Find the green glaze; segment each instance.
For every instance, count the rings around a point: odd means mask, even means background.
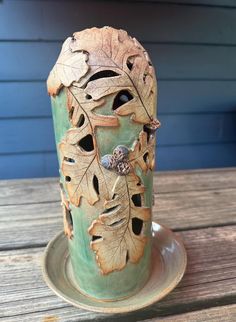
[[[133,264],[129,262],[123,270],[112,272],[103,276],[96,261],[95,253],[90,248],[91,235],[87,232],[93,220],[99,218],[100,210],[96,208],[96,203],[94,206],[90,206],[85,198],[81,198],[81,203],[79,207],[71,206],[71,213],[73,221],[73,239],[69,241],[69,249],[74,275],[78,288],[84,293],[92,297],[103,300],[114,300],[127,297],[139,291],[145,284],[150,274],[151,238],[151,221],[145,226],[145,235],[149,238],[145,247],[143,256],[137,264]],[[106,127],[102,127],[96,128],[96,136],[100,157],[106,154],[112,154],[114,148],[118,145],[124,145],[131,148],[143,127],[141,124],[134,123],[129,116],[118,117],[120,126],[112,128]],[[68,116],[67,105],[66,90],[62,89],[58,95],[52,99],[52,109],[55,133],[58,154],[59,164],[61,168],[60,154],[58,150],[58,145],[64,137],[66,132],[71,126]],[[152,185],[153,175],[150,170],[146,175],[140,169],[136,169],[137,174],[141,178],[146,190],[144,196],[145,206],[152,207]],[[112,115],[111,104],[111,100],[107,100],[105,107],[96,109],[96,113],[108,115]],[[63,175],[61,173],[61,181],[64,183]]]
[[[118,145],[124,145],[128,148],[131,148],[135,140],[138,138],[139,134],[143,127],[143,125],[136,123],[131,120],[130,116],[121,116],[116,115],[119,121],[119,127],[112,127],[109,128],[105,127],[100,127],[96,129],[96,137],[99,148],[100,156],[107,154],[112,154],[114,148]],[[113,98],[112,96],[107,98],[106,103],[102,108],[97,108],[95,111],[96,113],[104,115],[114,115],[112,110]]]

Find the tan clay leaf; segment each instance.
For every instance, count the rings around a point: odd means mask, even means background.
[[[59,148],[63,157],[62,168],[62,172],[66,179],[66,183],[68,194],[69,194],[70,202],[76,206],[79,206],[81,196],[85,197],[90,204],[92,205],[99,200],[99,193],[105,198],[110,198],[109,184],[115,181],[115,174],[108,170],[102,167],[98,161],[97,156],[95,150],[90,152],[84,152],[77,144],[73,144],[73,137],[79,137],[78,129],[73,129],[68,131],[68,136],[65,141],[60,144]],[[98,188],[97,190],[95,180],[98,184]],[[69,139],[71,135],[72,139]]]
[[[106,198],[110,197],[109,185],[115,181],[116,175],[102,167],[98,160],[98,152],[95,137],[95,130],[96,126],[118,126],[118,121],[116,117],[110,116],[100,115],[93,113],[93,109],[99,105],[99,102],[88,101],[85,97],[82,89],[72,87],[68,89],[68,107],[72,125],[77,126],[68,130],[64,139],[59,145],[60,155],[62,162],[61,169],[64,176],[69,197],[71,203],[77,206],[79,205],[81,196],[85,197],[90,204],[92,205],[99,200],[99,194]]]
[[[149,141],[148,138],[147,133],[143,131],[141,131],[139,135],[139,139],[135,141],[130,153],[129,152],[129,157],[130,163],[133,168],[137,165],[146,173],[148,169],[153,170],[155,166],[155,140],[154,136],[149,138]]]
[[[81,78],[77,85],[80,87],[85,87],[85,92],[93,96],[94,99],[99,99],[111,93],[119,93],[123,88],[129,91],[133,98],[115,110],[118,115],[132,115],[132,119],[136,122],[145,124],[149,122],[154,116],[156,100],[155,73],[145,49],[134,39],[128,36],[126,32],[122,30],[116,30],[109,27],[105,27],[100,29],[94,28],[92,30],[86,30],[74,34],[74,40],[70,45],[72,52],[80,51],[84,51],[88,52],[88,63],[89,69],[85,76]],[[96,75],[99,75],[99,72],[108,72],[113,71],[114,77],[104,76],[92,78]]]
[[[55,65],[49,75],[47,82],[48,91],[50,95],[56,95],[59,91],[62,86],[66,86],[67,87],[71,85],[75,81],[79,81],[87,72],[89,67],[86,62],[87,60],[87,55],[81,51],[73,52],[71,51],[70,46],[71,41],[73,41],[70,36],[63,44],[61,52],[57,61]]]
[[[145,223],[150,220],[151,212],[150,208],[144,207],[140,205],[136,206],[133,198],[137,195],[142,195],[145,189],[137,176],[133,173],[126,176],[119,176],[117,179],[113,189],[113,199],[108,200],[105,204],[106,210],[100,215],[98,219],[94,221],[89,229],[89,233],[93,236],[91,243],[91,248],[95,251],[98,264],[103,274],[107,274],[113,271],[122,269],[126,266],[127,262],[136,263],[140,260],[143,255],[147,238],[144,233]],[[139,223],[139,229],[134,227],[137,222]]]

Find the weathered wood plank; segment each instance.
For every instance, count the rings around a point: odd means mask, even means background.
[[[170,316],[171,317],[157,318],[145,320],[142,322],[156,322],[154,321],[161,322],[214,322],[229,322],[236,321],[236,305],[225,305],[227,306],[223,306],[211,308],[203,310],[200,310],[188,313]]]
[[[60,202],[55,202],[51,203],[47,203],[16,206],[10,206],[0,207],[0,224],[1,228],[0,249],[11,249],[24,247],[43,246],[58,232],[62,230],[62,214],[60,204]],[[11,219],[5,220],[11,216]]]
[[[156,172],[154,179],[154,192],[160,194],[165,193],[187,191],[216,190],[221,189],[236,188],[236,168],[224,168],[220,169],[193,170],[183,171],[174,171]],[[37,179],[27,179],[5,180],[0,180],[0,205],[10,205],[25,204],[46,202],[59,201],[59,178],[39,178]]]
[[[8,40],[61,40],[76,31],[93,26],[111,25],[117,28],[123,28],[129,30],[129,33],[142,40],[155,41],[170,41],[211,43],[236,44],[235,29],[235,11],[222,8],[213,8],[198,6],[178,5],[170,4],[171,0],[166,4],[162,4],[146,1],[137,2],[133,3],[129,1],[125,3],[125,11],[124,8],[124,1],[59,1],[56,5],[56,16],[55,13],[55,1],[5,1],[1,4],[0,17],[0,38]],[[191,28],[185,27],[191,23]],[[190,4],[197,1],[190,0]],[[157,32],[150,32],[150,30],[157,30]],[[231,5],[232,1],[227,0]],[[171,17],[171,19],[166,19],[166,17]],[[180,0],[182,3],[187,1]],[[132,20],[130,17],[136,17]],[[139,25],[142,20],[142,26]],[[217,0],[216,5],[220,2]]]
[[[42,178],[24,179],[4,180],[0,180],[0,205],[10,205],[25,204],[47,202],[54,201],[58,201],[60,197],[59,192],[59,178],[55,177],[56,178]]]
[[[176,230],[184,230],[192,228],[196,228],[212,226],[218,226],[236,224],[236,218],[235,214],[236,208],[236,188],[215,189],[200,191],[189,191],[162,193],[155,195],[155,205],[153,208],[153,219],[158,222]],[[0,240],[0,249],[15,249],[13,248],[40,246],[45,245],[58,231],[62,230],[62,212],[60,206],[60,201],[52,202],[7,206],[0,207],[0,225],[2,229]],[[50,186],[45,190],[50,194]],[[6,219],[10,214],[11,220]]]
[[[1,281],[2,286],[0,296],[0,317],[4,318],[4,321],[10,321],[18,315],[25,321],[36,321],[50,316],[57,317],[60,321],[85,321],[93,319],[104,321],[107,319],[110,321],[136,321],[137,316],[141,319],[153,318],[158,316],[177,313],[181,313],[214,306],[215,304],[220,305],[233,303],[236,298],[236,272],[235,268],[236,238],[236,234],[235,227],[223,227],[219,228],[212,228],[182,232],[181,235],[184,240],[188,254],[188,264],[187,271],[183,280],[177,288],[164,300],[140,312],[135,312],[127,314],[112,316],[90,313],[77,309],[71,307],[55,296],[46,286],[42,280],[40,268],[40,260],[43,250],[42,248],[7,251],[0,252],[0,275],[3,277]]]

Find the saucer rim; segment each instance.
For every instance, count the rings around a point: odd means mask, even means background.
[[[50,254],[50,251],[61,237],[66,241],[66,237],[63,231],[56,234],[49,242],[45,249],[42,259],[42,264],[41,262],[43,276],[44,280],[48,286],[57,296],[73,306],[90,311],[101,313],[108,313],[112,314],[119,313],[125,313],[135,311],[146,307],[158,302],[170,293],[179,283],[183,277],[186,270],[187,262],[187,254],[182,239],[178,236],[171,230],[167,227],[152,220],[152,237],[154,240],[157,239],[157,229],[153,228],[157,225],[162,229],[174,240],[176,241],[179,246],[180,251],[181,250],[183,259],[181,267],[176,273],[168,287],[159,294],[158,288],[156,289],[157,295],[155,296],[151,296],[148,298],[141,304],[126,306],[119,306],[111,307],[112,303],[123,302],[129,301],[130,298],[134,298],[149,285],[151,278],[147,280],[143,288],[133,295],[118,301],[108,301],[98,300],[83,293],[76,289],[77,292],[83,297],[90,300],[91,304],[88,305],[80,301],[73,298],[69,297],[60,290],[55,283],[53,283],[49,275],[47,267],[47,259]],[[99,303],[105,305],[97,306],[93,306],[93,303]],[[66,257],[69,257],[68,247]],[[63,266],[66,266],[64,260],[63,262]],[[109,307],[105,304],[109,303],[110,305]],[[155,247],[153,242],[153,247]]]

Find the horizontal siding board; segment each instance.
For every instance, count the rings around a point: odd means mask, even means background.
[[[47,94],[46,83],[41,81],[39,82],[14,82],[0,83],[0,104],[3,108],[0,108],[0,118],[30,117],[51,116],[50,99]]]
[[[236,80],[236,47],[215,47],[203,46],[181,45],[174,45],[146,44],[145,47],[149,51],[154,64],[156,68],[159,79],[203,79],[207,80],[214,79],[232,79]],[[53,66],[59,53],[61,45],[60,43],[12,43],[4,42],[0,44],[0,80],[42,80],[47,78],[49,72]]]
[[[217,8],[201,6],[183,6],[145,1],[135,3],[119,1],[35,1],[17,0],[19,1],[4,1],[0,6],[0,39],[30,39],[36,40],[40,39],[61,40],[75,32],[93,26],[111,25],[117,28],[122,28],[141,40],[149,41],[194,42],[230,44],[236,44],[236,35],[234,31],[236,27],[236,11],[223,8]],[[142,21],[142,28],[140,28],[140,21]],[[191,25],[191,29],[185,27]]]
[[[236,112],[236,81],[171,81],[159,80],[158,85],[159,92],[158,99],[158,114],[172,114],[185,113],[189,114],[193,113]],[[0,104],[2,107],[0,110],[0,118],[33,117],[51,116],[50,98],[47,93],[45,80],[39,82],[12,82],[0,83]]]
[[[236,7],[236,3],[235,0],[131,0],[129,1],[136,2],[149,2],[154,3],[152,2],[161,3],[165,3],[172,4],[191,5],[197,5],[201,6],[202,5],[206,6],[221,7],[226,7],[232,8]],[[128,1],[126,0],[122,0],[123,2]],[[117,0],[113,0],[115,1]]]
[[[58,166],[57,157],[55,152],[51,153],[47,152],[47,153],[40,152],[40,153],[31,154],[33,153],[14,155],[15,156],[8,155],[0,156],[0,179],[25,178],[43,177],[54,176],[58,176]]]
[[[0,154],[7,153],[34,152],[55,150],[55,146],[52,121],[49,117],[48,119],[23,119],[1,120],[0,123]]]
[[[159,93],[158,98],[158,109],[159,113],[201,113],[224,112],[236,112],[236,81],[168,81],[160,80],[158,84]]]
[[[158,171],[167,170],[192,169],[197,168],[226,167],[236,166],[236,144],[228,144],[214,144],[187,146],[165,147],[158,147],[156,152],[157,156],[156,168]],[[0,179],[23,178],[39,177],[58,176],[58,164],[56,154],[55,152],[47,152],[43,153],[34,153],[14,155],[14,158],[10,155],[5,155],[1,156],[0,169]]]
[[[236,141],[236,113],[230,114],[211,114],[203,115],[199,114],[195,115],[162,115],[159,118],[163,126],[158,131],[158,143],[160,146],[197,144],[204,143],[219,143],[232,141]],[[51,151],[55,151],[55,145],[53,131],[53,126],[51,118],[43,119],[24,119],[0,120],[0,154],[9,153]]]
[[[160,147],[157,151],[157,162],[156,166],[157,170],[173,170],[203,168],[226,167],[236,167],[236,143],[226,143],[224,144],[217,144],[195,145],[184,146],[166,147]]]
[[[236,112],[231,114],[212,114],[180,115],[160,115],[159,119],[160,119],[162,126],[158,131],[157,135],[158,141],[159,146],[171,145],[184,145],[206,143],[217,143],[231,141],[236,141]]]
[[[41,80],[46,78],[50,70],[53,66],[59,54],[61,45],[58,43],[12,43],[5,42],[0,44],[0,80]]]

